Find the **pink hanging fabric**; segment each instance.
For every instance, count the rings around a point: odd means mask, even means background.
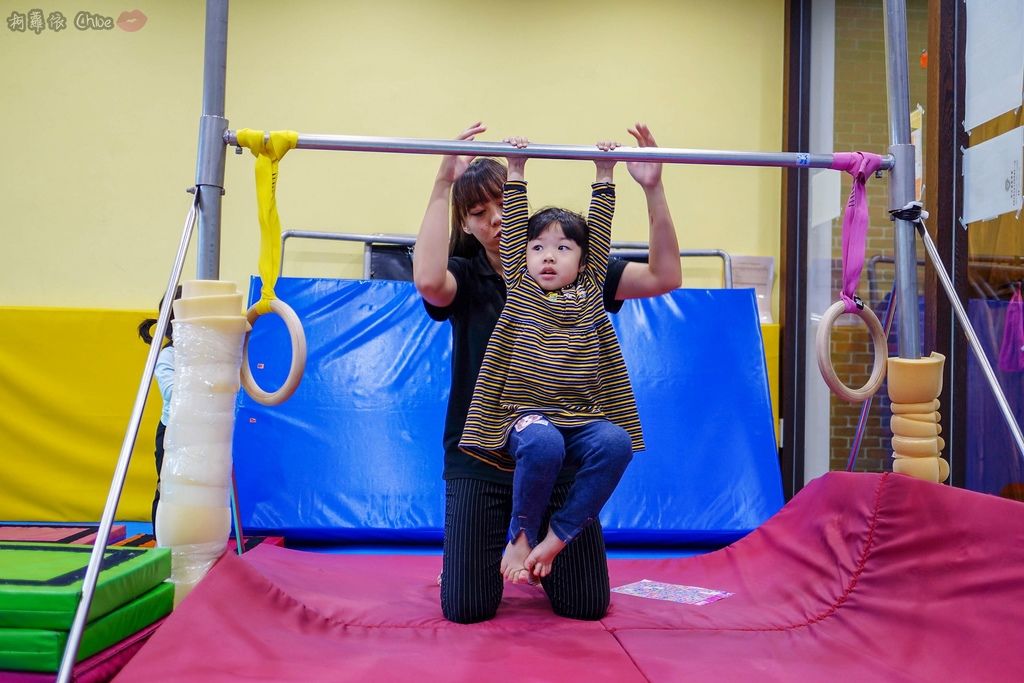
[[[843,285],[841,296],[845,304],[847,312],[853,312],[859,307],[855,295],[864,261],[868,223],[868,205],[866,191],[866,181],[882,164],[882,156],[863,152],[834,153],[831,169],[849,172],[853,178],[853,185],[843,217],[842,238]]]
[[[1022,298],[1020,287],[1014,287],[1013,294],[1007,308],[1004,327],[1004,331],[999,353],[998,362],[999,369],[1005,372],[1017,372],[1024,371],[1024,298]]]

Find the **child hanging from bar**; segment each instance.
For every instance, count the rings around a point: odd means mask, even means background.
[[[616,487],[634,453],[644,448],[639,417],[617,338],[603,307],[603,286],[608,265],[615,198],[613,179],[614,161],[597,160],[588,219],[564,208],[545,208],[528,217],[527,186],[524,179],[525,157],[510,156],[504,192],[499,254],[508,298],[488,344],[459,446],[466,452],[501,469],[513,470],[513,503],[507,543],[500,567],[505,579],[517,583],[547,577],[558,554],[585,528],[593,522]],[[543,534],[541,527],[556,479],[563,466],[576,467],[575,477],[564,506],[552,515]],[[515,148],[526,148],[529,141],[519,137],[505,140]],[[603,152],[615,149],[619,143],[603,142],[597,145]]]

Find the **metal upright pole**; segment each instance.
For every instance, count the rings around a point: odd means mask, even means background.
[[[197,279],[219,279],[221,212],[225,167],[226,146],[223,139],[229,123],[224,116],[225,106],[228,0],[207,0],[206,11],[202,115],[200,120],[196,175],[196,186],[199,197],[200,214],[197,256]]]
[[[71,679],[79,647],[98,580],[101,564],[126,476],[159,353],[170,318],[175,289],[179,281],[189,243],[196,223],[198,201],[194,200],[185,220],[177,253],[167,285],[150,347],[126,432],[124,436],[114,474],[83,580],[81,597],[66,641],[57,677],[58,683],[68,683]]]
[[[889,151],[894,160],[889,179],[890,209],[900,209],[914,200],[915,162],[914,146],[910,143],[909,86],[905,0],[885,0],[885,35],[886,39],[888,110],[890,141]],[[909,221],[897,219],[894,226],[894,250],[896,266],[897,311],[898,321],[898,353],[901,358],[917,359],[921,353],[916,254],[915,227]]]
[[[225,116],[226,64],[228,15],[228,0],[208,0],[206,8],[203,95],[197,156],[196,181],[200,209],[196,275],[198,279],[220,279],[220,257],[222,201],[226,159],[226,145],[224,139],[228,126]],[[236,552],[242,555],[244,542],[236,489],[233,475],[229,499],[236,536]]]

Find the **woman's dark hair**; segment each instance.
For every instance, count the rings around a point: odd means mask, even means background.
[[[147,318],[140,322],[138,329],[138,336],[147,344],[151,344],[153,340],[151,329],[159,320],[155,318]],[[165,336],[167,340],[164,346],[168,346],[173,345],[172,326],[170,323],[174,320],[174,313],[173,308],[171,309]],[[177,285],[174,295],[174,300],[180,299],[182,292],[181,285]],[[165,299],[162,296],[158,308],[162,308]]]
[[[581,252],[580,262],[581,266],[585,263],[589,251],[588,228],[586,221],[582,215],[569,210],[556,207],[546,207],[536,212],[530,217],[527,228],[527,240],[533,240],[541,234],[551,225],[557,222],[560,226],[565,237],[575,242],[580,246]]]
[[[454,256],[471,257],[481,250],[482,246],[474,236],[463,230],[468,213],[472,207],[501,197],[504,184],[507,178],[507,168],[496,160],[489,158],[478,158],[472,162],[464,173],[455,181],[452,192],[451,233],[449,247],[449,254]]]

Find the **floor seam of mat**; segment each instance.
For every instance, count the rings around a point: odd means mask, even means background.
[[[625,645],[619,638],[613,629],[608,629],[606,626],[606,630],[613,638],[622,651],[630,661],[635,668],[638,674],[646,681],[650,683],[650,679],[644,673],[642,669],[632,654]],[[603,621],[601,626],[604,626]]]

